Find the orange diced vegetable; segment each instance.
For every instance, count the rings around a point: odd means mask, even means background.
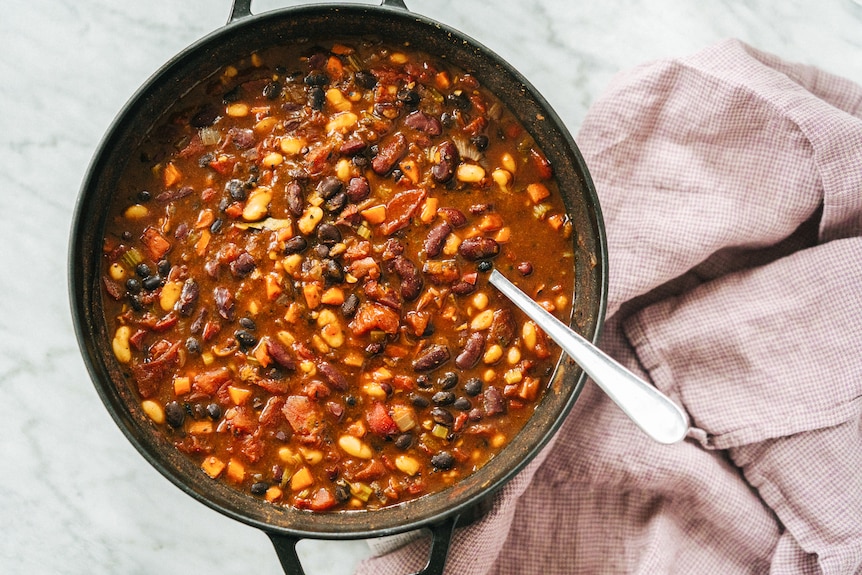
[[[550,192],[546,186],[540,182],[530,183],[526,188],[526,191],[532,202],[537,204],[546,198],[550,196]]]
[[[190,392],[191,388],[190,377],[175,377],[173,382],[174,386],[174,392],[176,396],[184,395]]]
[[[328,289],[321,295],[320,302],[326,305],[341,305],[344,301],[344,294],[342,289],[336,286],[335,286]]]
[[[240,461],[235,458],[231,458],[228,462],[227,467],[226,477],[233,482],[240,483],[245,479],[245,467]]]
[[[223,471],[225,467],[225,463],[215,456],[210,456],[203,460],[201,467],[211,478],[217,478]]]
[[[379,204],[361,211],[360,214],[369,224],[379,224],[386,220],[386,205]]]
[[[296,491],[300,491],[314,485],[314,479],[309,468],[304,466],[291,476],[291,490]]]
[[[321,287],[316,283],[307,283],[303,285],[303,292],[307,306],[311,309],[315,309],[321,303]]]
[[[251,394],[251,390],[244,388],[233,386],[228,386],[228,393],[232,401],[237,405],[243,405],[247,401]]]
[[[180,182],[182,178],[182,174],[180,170],[172,163],[168,163],[165,167],[163,174],[163,182],[165,187],[169,188],[175,185]]]

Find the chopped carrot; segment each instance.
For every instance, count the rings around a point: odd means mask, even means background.
[[[537,204],[546,198],[550,196],[550,192],[546,186],[540,182],[536,182],[528,185],[526,191],[532,202]]]
[[[368,208],[360,212],[361,216],[370,224],[380,224],[386,220],[386,205],[380,204]]]
[[[177,184],[181,181],[182,177],[182,173],[176,165],[172,163],[168,163],[165,167],[163,174],[163,182],[166,188],[169,188]]]
[[[344,294],[342,289],[336,286],[335,286],[328,289],[321,295],[320,302],[326,305],[341,305],[344,301]]]
[[[303,286],[303,293],[305,297],[306,303],[309,309],[315,309],[321,303],[321,287],[316,283],[308,283]]]
[[[291,478],[291,490],[296,491],[300,491],[309,487],[314,484],[314,479],[308,467],[302,466]]]

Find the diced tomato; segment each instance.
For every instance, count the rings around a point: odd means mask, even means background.
[[[387,220],[380,225],[380,231],[386,235],[391,234],[405,227],[409,224],[411,219],[424,201],[427,194],[425,190],[420,188],[400,192],[391,198],[386,207],[386,212]]]
[[[312,435],[318,426],[319,420],[312,404],[308,397],[297,395],[292,395],[286,398],[284,406],[282,410],[289,423],[295,432],[301,435]]]
[[[332,493],[326,488],[320,488],[313,494],[309,504],[309,509],[316,511],[323,511],[329,509],[335,505],[336,505],[337,501]]]
[[[170,243],[161,232],[152,226],[148,226],[143,232],[141,238],[141,242],[147,250],[148,254],[152,260],[157,261],[161,260],[171,247]]]
[[[389,414],[387,409],[381,402],[374,402],[366,412],[365,416],[371,431],[382,436],[387,436],[398,431],[397,425]]]

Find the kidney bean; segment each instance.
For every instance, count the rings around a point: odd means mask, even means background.
[[[533,272],[533,267],[531,263],[527,261],[523,261],[517,265],[517,270],[524,276],[528,276]]]
[[[347,195],[351,202],[360,202],[369,197],[371,190],[367,179],[363,176],[358,176],[350,179],[346,188]]]
[[[442,132],[442,125],[438,119],[421,111],[417,110],[407,115],[404,120],[405,125],[416,130],[423,132],[429,136],[439,136]]]
[[[286,187],[286,198],[289,211],[295,217],[300,217],[304,211],[304,195],[302,187],[298,181],[292,180]]]
[[[423,245],[427,257],[432,258],[440,254],[445,243],[446,237],[451,233],[452,229],[450,224],[444,220],[439,222],[429,230],[428,234],[425,239]]]
[[[184,283],[178,300],[177,310],[180,315],[185,316],[189,316],[191,315],[198,300],[200,292],[199,284],[192,278],[188,278]]]
[[[458,251],[461,256],[467,259],[474,261],[496,256],[500,250],[500,246],[493,238],[481,237],[467,238],[460,244]]]
[[[474,277],[472,281],[468,281],[467,276],[470,274],[465,274],[465,277],[452,284],[451,289],[452,293],[459,295],[467,295],[475,291],[476,287],[476,282]]]
[[[431,173],[432,177],[436,182],[444,183],[450,180],[454,175],[458,164],[460,160],[460,156],[457,148],[453,142],[446,140],[437,145],[437,152],[439,156],[439,161],[431,167]]]
[[[451,356],[450,352],[447,346],[438,344],[433,344],[424,348],[416,359],[412,363],[413,369],[418,372],[431,371],[439,367],[449,360]]]
[[[453,207],[440,207],[437,211],[451,226],[454,230],[460,228],[467,224],[467,219],[463,212]]]
[[[270,338],[266,338],[266,348],[267,352],[274,362],[280,367],[287,370],[292,371],[296,369],[296,361],[287,347],[277,340]]]
[[[247,252],[244,251],[233,261],[229,265],[231,272],[238,277],[244,277],[251,273],[256,268],[256,263],[253,256]]]
[[[367,144],[364,140],[357,138],[352,138],[344,141],[339,149],[339,151],[342,155],[353,156],[365,150]]]
[[[491,416],[502,413],[505,413],[506,409],[505,399],[499,390],[495,386],[490,386],[485,389],[483,396],[484,411],[487,416]]]
[[[407,258],[399,255],[393,259],[393,267],[396,273],[401,278],[401,284],[400,289],[402,298],[406,301],[411,301],[419,296],[423,285],[422,275],[414,263]]]
[[[488,334],[488,341],[505,347],[509,345],[514,337],[517,326],[512,311],[508,308],[502,308],[495,311],[492,317],[492,322]]]
[[[335,367],[329,363],[324,361],[320,361],[317,366],[319,372],[330,386],[337,391],[343,392],[349,390],[349,384],[345,376]]]
[[[378,152],[373,158],[371,163],[373,171],[379,175],[385,175],[390,172],[400,159],[406,154],[408,147],[408,143],[406,137],[398,131],[390,140],[383,145],[379,147]]]
[[[471,368],[476,365],[483,353],[485,344],[485,338],[481,332],[473,332],[468,338],[462,351],[455,359],[455,364],[459,369],[466,370]]]
[[[233,320],[235,311],[235,301],[233,296],[227,288],[220,286],[214,288],[214,298],[219,315],[226,320],[231,321]]]

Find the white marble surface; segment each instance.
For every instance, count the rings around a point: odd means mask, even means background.
[[[86,167],[104,131],[128,97],[169,57],[226,22],[230,0],[115,2],[108,0],[36,0],[4,4],[0,25],[0,366],[0,574],[70,573],[280,573],[280,567],[265,535],[212,511],[182,493],[148,465],[114,425],[88,379],[74,338],[66,288],[67,246],[72,211]],[[653,58],[688,54],[721,39],[733,36],[790,60],[811,64],[862,82],[862,7],[853,0],[766,0],[693,2],[685,0],[579,2],[575,0],[406,0],[412,10],[458,28],[508,59],[543,93],[575,135],[589,107],[615,72]],[[369,550],[364,542],[305,541],[299,546],[308,574],[347,574]],[[254,13],[300,3],[288,0],[259,0],[252,5]]]

